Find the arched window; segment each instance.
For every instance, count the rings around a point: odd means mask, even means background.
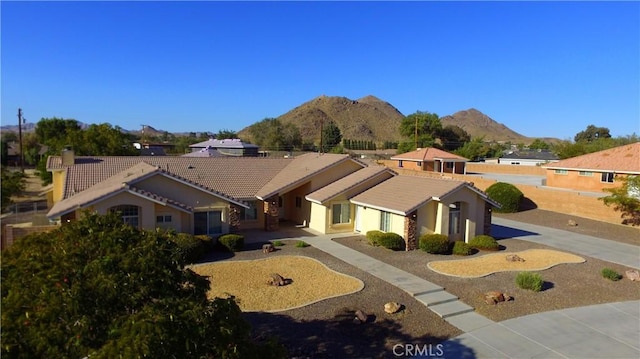
[[[120,205],[118,206],[110,207],[109,211],[113,213],[119,213],[124,223],[126,223],[136,228],[139,228],[139,207],[134,205]]]

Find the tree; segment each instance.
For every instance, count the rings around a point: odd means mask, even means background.
[[[611,195],[606,196],[598,199],[603,201],[606,206],[613,206],[614,210],[621,212],[622,224],[629,224],[633,226],[640,226],[640,176],[624,176],[616,175],[615,179],[622,181],[622,185],[620,187],[603,189]]]
[[[454,153],[463,157],[467,158],[471,160],[477,160],[486,158],[499,157],[504,149],[505,147],[497,143],[488,143],[484,142],[484,137],[477,137],[466,143],[460,148],[454,151]]]
[[[342,135],[340,130],[336,124],[332,120],[327,124],[325,124],[322,130],[322,135],[321,152],[328,152],[341,143],[342,139]]]
[[[442,142],[442,146],[445,150],[449,151],[453,151],[463,146],[465,143],[470,141],[471,137],[465,130],[458,126],[454,125],[448,125],[443,128],[438,135]]]
[[[281,151],[289,151],[302,146],[302,139],[298,127],[292,123],[282,124],[278,119],[272,118],[266,118],[261,121],[251,126],[249,130],[255,144],[263,148],[263,149]]]
[[[12,203],[10,197],[14,195],[18,194],[23,191],[25,187],[24,182],[24,178],[25,176],[22,172],[18,171],[13,172],[2,166],[0,172],[1,170],[1,180],[0,184],[1,190],[1,206],[3,210]]]
[[[575,135],[574,140],[575,142],[584,141],[590,142],[598,139],[607,138],[611,137],[609,129],[605,127],[597,127],[593,125],[589,125],[584,131],[582,131]]]
[[[126,224],[115,214],[101,216],[86,212],[82,218],[50,232],[31,235],[16,242],[2,254],[2,289],[2,355],[9,357],[38,357],[111,358],[115,357],[188,358],[217,357],[221,358],[272,357],[281,354],[275,345],[257,346],[250,338],[250,327],[233,298],[207,299],[209,280],[185,268],[184,260],[167,234],[159,231],[141,231]]]
[[[548,150],[550,147],[550,145],[544,141],[540,139],[536,139],[527,147],[532,150],[537,150],[539,149],[544,150]]]
[[[218,131],[218,132],[215,136],[215,138],[219,140],[228,139],[234,139],[238,137],[236,132],[231,130],[226,129],[222,129]]]

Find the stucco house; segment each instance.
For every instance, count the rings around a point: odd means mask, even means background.
[[[449,173],[466,174],[466,163],[469,159],[435,148],[428,147],[390,157],[390,159],[397,162],[397,167],[401,168],[441,173]]]
[[[47,217],[62,224],[78,218],[85,209],[101,213],[118,212],[127,223],[146,229],[163,228],[183,232],[215,236],[244,229],[278,230],[281,221],[306,226],[322,233],[365,232],[374,229],[396,232],[406,238],[408,250],[414,248],[416,237],[424,233],[447,233],[452,240],[467,240],[478,234],[487,233],[491,219],[490,208],[496,204],[481,191],[466,182],[433,178],[401,176],[384,166],[369,166],[347,155],[310,153],[291,158],[146,156],[77,157],[69,149],[61,155],[48,158],[47,169],[53,173],[52,206]]]
[[[559,161],[559,158],[553,153],[547,150],[510,150],[503,153],[502,157],[497,160],[497,163],[501,164],[510,165],[536,166]]]
[[[199,152],[206,149],[217,151],[219,154],[227,156],[238,156],[255,157],[259,155],[258,152],[259,146],[252,144],[243,142],[239,139],[224,139],[220,140],[216,139],[208,139],[210,140],[190,145],[191,152]]]
[[[586,191],[601,192],[606,188],[612,188],[620,186],[620,182],[616,180],[616,176],[640,175],[640,142],[631,144],[566,159],[543,166],[546,170],[546,186]]]

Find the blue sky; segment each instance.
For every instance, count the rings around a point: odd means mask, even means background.
[[[238,130],[267,117],[276,117],[320,95],[360,98],[371,94],[395,106],[406,116],[420,109],[443,116],[473,107],[525,136],[571,138],[590,124],[608,127],[614,136],[640,133],[640,2],[192,2],[1,2],[1,124],[17,124],[17,107],[21,107],[29,123],[44,117],[72,118],[87,123],[107,123],[131,130],[147,125],[172,132]]]

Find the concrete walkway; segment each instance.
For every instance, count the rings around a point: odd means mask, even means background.
[[[638,269],[640,269],[640,246],[636,246],[562,230],[535,225],[494,217],[492,220],[492,236],[496,238],[514,238],[542,244],[575,253]]]

